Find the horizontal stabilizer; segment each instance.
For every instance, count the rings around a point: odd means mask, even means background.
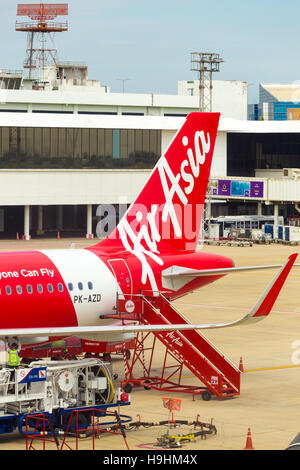
[[[211,276],[218,276],[236,273],[272,269],[279,268],[283,265],[263,265],[261,266],[251,266],[237,267],[221,268],[211,269],[197,270],[186,268],[177,267],[173,267],[164,272],[163,273],[163,277],[168,279],[183,278],[191,278]],[[294,264],[294,266],[300,266],[300,264]]]

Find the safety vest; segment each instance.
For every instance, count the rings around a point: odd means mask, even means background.
[[[8,366],[15,367],[20,365],[20,359],[19,355],[18,350],[11,350],[11,348],[8,352]]]

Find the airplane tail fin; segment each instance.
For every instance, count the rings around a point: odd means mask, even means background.
[[[133,247],[137,244],[154,253],[158,253],[177,250],[187,250],[192,251],[196,249],[214,148],[220,113],[206,113],[192,112],[187,118],[154,168],[148,180],[114,231],[104,240],[98,244],[99,248],[111,249],[112,251],[125,250],[132,251]]]

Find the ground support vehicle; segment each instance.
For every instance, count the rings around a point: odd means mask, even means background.
[[[76,411],[77,421],[76,425],[87,427],[92,414],[89,410],[97,411],[96,415],[103,416],[108,409],[118,409],[123,406],[130,404],[130,397],[119,389],[115,389],[113,377],[110,369],[107,364],[96,358],[68,361],[38,361],[30,363],[28,367],[15,369],[4,368],[0,370],[0,434],[12,433],[16,428],[25,435],[25,423],[28,416],[40,415],[42,413],[46,416],[50,426],[55,430],[65,430],[72,412]],[[130,421],[131,417],[125,416],[124,421]],[[31,427],[36,426],[35,421]]]
[[[74,359],[79,356],[87,355],[93,355],[96,357],[101,358],[105,362],[111,362],[111,354],[121,355],[125,355],[128,360],[131,356],[130,349],[133,349],[135,344],[135,339],[127,340],[122,343],[118,342],[103,342],[83,340],[75,337],[70,337],[65,339],[56,341],[51,343],[42,344],[37,346],[31,346],[23,345],[20,355],[23,360],[31,361],[35,359],[45,358],[62,359]]]

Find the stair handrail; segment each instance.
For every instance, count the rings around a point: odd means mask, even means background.
[[[232,387],[236,388],[236,386],[232,384],[230,380],[225,376],[223,372],[200,351],[196,349],[192,342],[182,334],[179,329],[179,333],[183,336],[184,340],[188,342],[193,349],[203,358],[205,362],[209,364],[213,370],[214,370],[219,374],[232,385]],[[157,314],[162,316],[166,320],[170,323],[157,308],[153,306],[151,302],[145,297],[143,297],[143,300],[149,304],[152,309],[154,309]],[[229,360],[228,360],[235,370],[240,373],[240,370]],[[215,346],[203,335],[204,339],[213,347]],[[215,349],[227,360],[227,356],[223,355],[216,347]],[[196,368],[189,361],[187,361],[194,370]],[[177,314],[181,315],[180,312],[179,312],[175,309]],[[198,374],[202,377],[204,377],[205,381],[206,381],[205,377],[201,374]],[[173,309],[173,305],[171,304],[171,305]]]
[[[215,344],[210,341],[201,331],[201,334],[210,345],[211,346],[231,364],[238,372],[240,372],[239,368],[231,361],[231,359],[226,356],[219,348],[215,346]],[[179,316],[180,315],[187,323],[191,323],[191,321],[186,318],[185,315],[180,312],[163,294],[159,294],[164,298],[165,301],[169,303]]]

